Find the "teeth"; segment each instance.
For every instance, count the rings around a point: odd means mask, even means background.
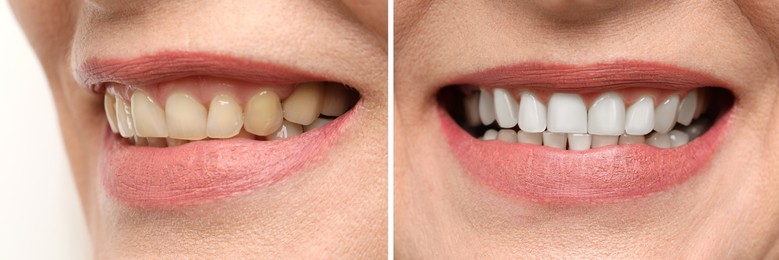
[[[671,140],[668,134],[667,134],[655,132],[653,133],[647,137],[646,142],[648,145],[659,148],[670,148],[672,144]]]
[[[104,108],[109,126],[113,133],[118,133],[119,130],[117,124],[116,103],[115,105],[116,100],[114,97],[107,93],[104,96]]]
[[[555,133],[546,131],[544,132],[543,133],[543,145],[560,149],[566,149],[566,138],[568,136],[564,133]]]
[[[481,121],[483,125],[489,125],[493,123],[496,119],[494,102],[492,95],[487,91],[481,88],[479,98],[479,112]]]
[[[187,93],[177,92],[168,97],[165,110],[166,114],[169,137],[178,139],[189,140],[200,140],[207,137],[207,109],[193,97]]]
[[[523,131],[531,133],[541,133],[547,128],[547,108],[534,94],[527,92],[521,95],[518,114],[519,114],[518,122],[519,128]]]
[[[590,149],[591,143],[591,136],[588,134],[568,134],[568,142],[569,150],[574,150],[579,151],[586,150]]]
[[[472,126],[478,126],[481,122],[479,111],[479,95],[475,93],[471,93],[465,97],[464,104],[464,112],[467,125]]]
[[[305,132],[307,132],[325,125],[331,122],[332,121],[331,119],[319,118],[317,119],[309,125],[307,125],[303,126],[304,133]]]
[[[531,144],[538,145],[542,145],[543,143],[543,137],[542,133],[533,133],[522,131],[518,131],[517,134],[517,139],[519,143]]]
[[[654,99],[650,96],[643,96],[627,110],[625,124],[625,132],[629,135],[645,135],[652,131],[654,124]]]
[[[160,106],[158,106],[154,100],[144,92],[140,90],[136,90],[131,97],[131,103],[133,119],[136,131],[136,135],[140,137],[168,137],[168,130],[165,113]]]
[[[673,130],[668,133],[668,134],[671,141],[671,147],[678,147],[684,145],[688,143],[690,139],[690,136],[686,133],[680,130]]]
[[[551,96],[549,103],[547,125],[548,131],[558,133],[587,133],[587,111],[584,103],[581,97],[576,94],[564,94],[556,93]]]
[[[697,96],[697,100],[696,109],[694,113],[694,118],[699,118],[701,114],[706,111],[706,110],[708,106],[708,98],[706,97],[706,93],[707,92],[703,91],[701,92],[697,92],[698,98]]]
[[[518,105],[515,99],[505,89],[497,88],[493,91],[494,95],[494,103],[495,107],[496,119],[500,127],[505,128],[512,128],[517,125],[518,115],[517,117]]]
[[[189,142],[190,141],[185,140],[169,138],[166,138],[165,140],[168,147],[173,147],[185,144]]]
[[[261,90],[250,99],[246,106],[245,114],[246,113],[244,128],[250,133],[260,136],[268,136],[279,130],[283,123],[282,108],[278,95],[274,92],[269,90]]]
[[[133,121],[131,112],[130,107],[124,100],[117,96],[115,102],[115,106],[117,118],[117,125],[119,129],[120,134],[122,137],[129,138],[135,135],[135,131],[133,125]]]
[[[612,145],[617,145],[619,141],[620,137],[618,136],[596,135],[592,135],[592,141],[591,146],[593,149],[605,146]]]
[[[289,138],[296,136],[302,133],[303,129],[301,125],[284,120],[280,129],[271,135],[267,136],[267,140],[277,140]]]
[[[619,145],[634,144],[644,144],[645,142],[645,137],[642,135],[624,135],[624,134],[619,136],[619,140],[618,143]]]
[[[589,110],[588,115],[588,133],[598,135],[613,135],[615,136],[624,133],[625,127],[625,106],[621,97],[614,93],[607,93],[600,96],[593,104]]]
[[[679,103],[679,96],[674,94],[661,103],[655,110],[654,121],[654,131],[662,133],[668,133],[675,126],[676,120],[677,110]]]
[[[146,138],[147,140],[148,145],[152,147],[158,147],[162,148],[167,147],[167,142],[165,138],[159,138],[149,137],[151,138]]]
[[[498,131],[493,129],[488,129],[484,134],[482,138],[484,140],[495,140],[497,139]]]
[[[282,104],[284,119],[291,122],[302,125],[307,125],[312,123],[319,115],[322,109],[324,89],[321,83],[305,83],[297,86],[290,96],[286,98]]]
[[[693,90],[687,93],[687,94],[681,102],[678,109],[678,115],[677,122],[683,125],[687,126],[692,122],[698,101],[697,100],[697,90]]]
[[[339,116],[343,114],[348,110],[350,103],[350,96],[349,89],[341,85],[331,84],[330,86],[324,87],[324,96],[322,101],[322,105],[321,114],[328,116]]]
[[[497,140],[510,143],[514,143],[517,142],[517,133],[510,129],[502,129],[498,132],[497,139]]]
[[[238,134],[243,126],[243,115],[242,110],[239,104],[231,95],[223,94],[219,94],[214,97],[210,103],[207,122],[207,135],[211,138],[229,138]]]
[[[704,118],[705,119],[697,120],[685,128],[684,131],[689,135],[690,139],[693,139],[698,137],[704,133],[709,127],[709,122],[708,120]]]

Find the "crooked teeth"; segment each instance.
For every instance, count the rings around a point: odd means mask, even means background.
[[[642,97],[627,110],[625,122],[625,132],[630,135],[645,135],[651,132],[654,126],[654,99],[649,96]]]
[[[288,121],[303,125],[311,124],[319,115],[322,109],[324,88],[321,83],[307,83],[296,86],[297,87],[292,93],[282,104],[284,118]]]
[[[555,93],[550,98],[548,111],[547,126],[548,131],[556,133],[587,133],[587,109],[580,95],[572,94],[565,94]]]
[[[622,134],[625,130],[625,106],[621,97],[614,93],[606,93],[599,97],[592,105],[588,113],[588,133],[596,135],[609,135],[616,136]]]
[[[189,140],[200,140],[207,137],[207,111],[205,107],[192,96],[189,94],[181,92],[176,92],[169,96],[166,102],[166,106],[165,110],[166,114],[169,137],[178,139]]]
[[[229,138],[238,134],[243,126],[243,117],[242,110],[238,102],[232,96],[225,94],[219,94],[213,98],[209,106],[207,126],[207,136],[213,138]]]
[[[260,136],[266,136],[274,133],[282,126],[283,118],[282,108],[279,97],[275,92],[268,90],[261,90],[248,101],[245,111],[246,115],[244,126],[247,132]]]
[[[144,92],[139,90],[134,93],[131,98],[132,113],[136,129],[136,136],[143,137],[168,137],[168,130],[165,113],[159,105],[157,105],[155,101]]]
[[[517,119],[518,105],[516,100],[512,97],[510,93],[504,89],[496,88],[494,91],[494,102],[496,118],[499,126],[503,128],[512,128],[517,125]]]

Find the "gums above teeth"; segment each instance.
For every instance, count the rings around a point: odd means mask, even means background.
[[[717,117],[724,111],[723,107],[732,104],[732,95],[724,89],[712,88],[701,88],[683,92],[648,90],[641,94],[642,89],[630,93],[630,98],[623,98],[619,91],[583,95],[567,93],[551,93],[545,96],[538,95],[529,90],[516,91],[500,88],[491,89],[477,89],[467,86],[453,86],[442,90],[439,97],[455,120],[467,131],[482,140],[495,140],[510,143],[524,143],[578,151],[598,148],[611,145],[645,144],[659,148],[673,148],[685,145],[707,131]],[[720,107],[709,107],[710,99],[725,99]]]
[[[107,86],[104,98],[104,107],[111,131],[127,139],[129,143],[138,146],[167,147],[182,145],[192,141],[211,139],[242,138],[260,140],[277,140],[290,138],[323,126],[327,124],[353,107],[360,96],[354,89],[344,85],[326,82],[302,83],[291,88],[277,88],[225,87],[214,83],[207,92],[200,86],[180,87],[166,91],[114,84]],[[203,85],[209,82],[197,79],[181,80],[176,85]],[[242,94],[246,96],[243,102],[239,101]],[[159,95],[151,95],[149,91],[156,91]],[[158,100],[165,100],[164,104]]]

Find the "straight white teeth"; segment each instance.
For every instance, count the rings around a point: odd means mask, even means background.
[[[518,121],[519,128],[523,131],[531,133],[540,133],[546,130],[547,124],[547,108],[536,96],[528,92],[522,94],[518,112],[519,116]]]
[[[625,130],[625,106],[621,97],[615,93],[608,93],[599,97],[592,105],[588,113],[588,133],[596,135],[609,135],[616,136],[622,134]]]
[[[625,121],[625,132],[630,135],[646,135],[652,131],[654,124],[654,100],[651,96],[640,97],[639,100],[628,108]]]
[[[547,126],[548,131],[556,133],[587,133],[587,109],[580,95],[574,94],[565,94],[555,93],[550,98],[548,111]]]
[[[479,101],[479,112],[482,124],[486,125],[490,125],[494,122],[496,118],[495,113],[494,101],[491,93],[487,91],[482,89],[480,94]]]
[[[502,128],[512,128],[517,125],[517,120],[518,104],[516,100],[512,97],[510,93],[504,89],[498,88],[494,90],[494,102],[496,118],[498,125]]]

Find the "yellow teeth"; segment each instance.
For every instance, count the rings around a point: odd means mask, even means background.
[[[242,110],[238,102],[232,96],[225,94],[219,94],[213,98],[209,107],[207,129],[208,137],[215,138],[231,138],[239,133],[243,125],[243,117]]]
[[[206,125],[207,123],[207,109],[191,95],[184,93],[174,93],[167,98],[166,105],[166,114],[169,137],[178,139],[189,140],[200,140],[207,137]]]
[[[303,125],[311,124],[319,115],[322,109],[324,89],[321,83],[305,83],[298,86],[288,98],[282,103],[284,118],[288,121]]]
[[[142,137],[168,137],[168,130],[165,113],[160,106],[158,106],[152,98],[142,91],[136,91],[131,98],[132,113],[136,129],[136,135]]]
[[[282,108],[279,97],[275,92],[268,90],[261,90],[250,99],[246,107],[246,121],[244,127],[250,133],[260,136],[266,136],[272,134],[281,127],[283,119],[282,114]]]

